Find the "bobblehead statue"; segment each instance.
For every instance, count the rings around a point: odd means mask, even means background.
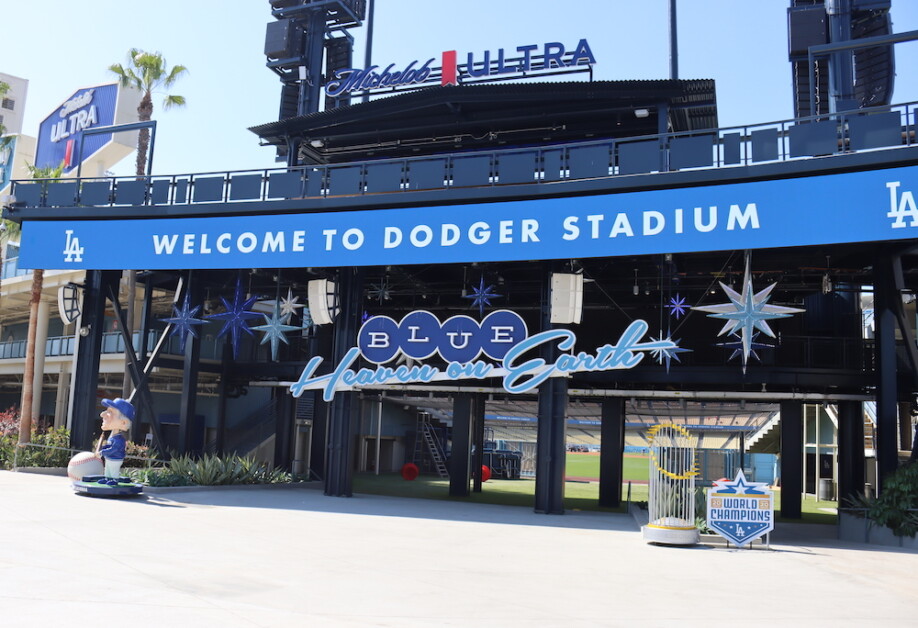
[[[103,399],[101,403],[106,409],[99,415],[102,419],[102,431],[111,431],[105,446],[101,448],[100,453],[104,460],[104,479],[97,480],[99,484],[117,485],[121,467],[126,454],[126,441],[124,434],[130,431],[134,414],[134,407],[130,402],[121,398],[117,398],[113,400]]]
[[[100,402],[105,408],[100,414],[103,432],[109,432],[109,436],[101,450],[102,438],[97,446],[97,453],[85,452],[74,456],[68,469],[68,473],[73,481],[73,487],[76,492],[92,495],[117,496],[141,493],[141,485],[133,483],[129,478],[121,477],[121,467],[126,455],[126,434],[130,431],[135,414],[134,406],[124,398],[104,399]],[[96,472],[87,474],[82,472],[91,470]]]

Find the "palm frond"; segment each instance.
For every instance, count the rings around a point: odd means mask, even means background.
[[[163,105],[164,109],[169,109],[172,107],[180,107],[186,105],[186,101],[185,97],[178,95],[168,95],[164,98]]]
[[[167,76],[163,79],[162,83],[164,87],[171,87],[179,78],[188,73],[187,67],[180,65],[176,65],[168,72]]]

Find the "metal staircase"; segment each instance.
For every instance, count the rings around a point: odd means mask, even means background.
[[[447,466],[445,453],[432,425],[432,418],[430,414],[422,411],[417,414],[417,428],[415,441],[414,462],[423,468],[426,453],[434,469],[440,478],[448,478],[449,474]]]

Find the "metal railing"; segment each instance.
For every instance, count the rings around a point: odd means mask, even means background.
[[[4,259],[2,266],[2,271],[0,271],[0,279],[4,280],[27,275],[31,273],[32,269],[19,268],[18,262],[20,258],[16,257]]]
[[[281,201],[285,200],[409,193],[417,191],[549,183],[687,170],[727,168],[893,148],[916,146],[916,101],[903,104],[750,125],[685,132],[492,151],[454,153],[403,159],[385,159],[329,165],[212,172],[144,177],[99,177],[78,179],[13,181],[13,203],[25,207],[159,206]]]
[[[15,471],[21,468],[28,468],[19,466],[19,457],[20,451],[29,448],[38,448],[48,450],[69,452],[74,455],[86,451],[84,450],[47,445],[28,442],[30,443],[17,443],[13,453],[12,470]],[[125,459],[139,460],[145,462],[148,468],[155,464],[163,465],[163,461],[152,458],[130,455],[126,455]],[[41,468],[58,468],[56,467],[38,467]]]
[[[76,345],[76,336],[70,335],[50,337],[46,339],[45,352],[46,357],[73,356]],[[103,336],[101,346],[101,354],[122,354],[125,350],[124,338],[120,332],[106,332]],[[24,359],[26,352],[26,340],[12,340],[0,343],[0,359]],[[224,343],[211,336],[207,336],[201,340],[201,358],[217,360],[221,359]],[[182,355],[180,348],[180,339],[177,335],[169,338],[163,352],[166,355]],[[150,330],[148,340],[148,348],[155,346],[162,332],[158,330]],[[140,331],[133,333],[133,345],[135,352],[140,352]]]

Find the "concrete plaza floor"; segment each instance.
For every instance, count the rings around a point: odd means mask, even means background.
[[[74,495],[66,478],[0,471],[0,626],[7,628],[74,625],[202,627],[367,626],[566,626],[918,626],[918,556],[915,552],[836,541],[827,526],[779,525],[770,549],[678,548],[646,545],[630,515],[589,512],[544,516],[525,508],[359,495],[352,498],[332,498],[310,488],[245,487],[148,494],[119,500]]]

